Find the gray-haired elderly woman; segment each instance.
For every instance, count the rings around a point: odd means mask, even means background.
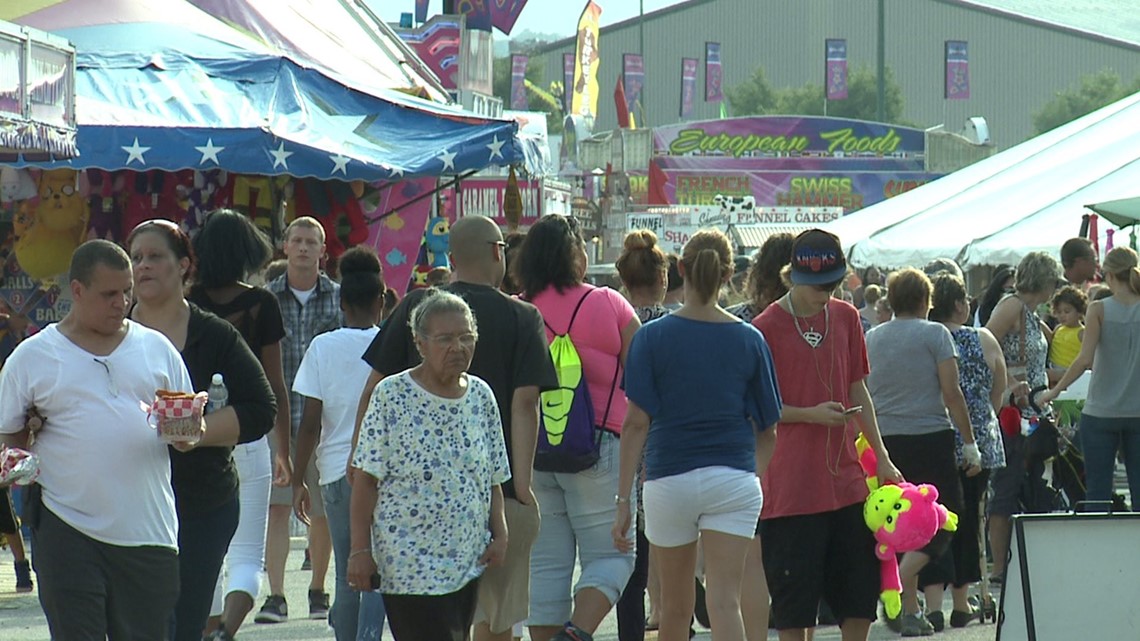
[[[475,610],[478,578],[486,566],[502,563],[507,545],[507,529],[500,486],[510,475],[497,404],[488,384],[467,373],[478,337],[475,319],[467,303],[453,294],[433,290],[412,312],[410,323],[422,364],[383,380],[374,388],[351,464],[357,468],[351,498],[351,549],[348,568],[349,585],[358,590],[378,589],[382,593],[392,634],[399,641],[468,638]]]

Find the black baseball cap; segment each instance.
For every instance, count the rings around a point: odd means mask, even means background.
[[[790,279],[794,285],[822,285],[836,283],[843,279],[847,271],[847,265],[841,244],[837,236],[821,229],[812,229],[801,233],[793,240]]]

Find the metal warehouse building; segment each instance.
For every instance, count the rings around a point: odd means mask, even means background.
[[[904,92],[905,119],[925,128],[942,123],[956,131],[970,115],[986,117],[994,144],[1003,149],[1033,136],[1032,115],[1059,91],[1075,86],[1083,75],[1106,69],[1115,70],[1127,84],[1140,74],[1140,0],[885,0],[886,63]],[[877,2],[873,0],[693,0],[601,29],[600,113],[594,131],[617,128],[612,93],[621,69],[622,53],[639,53],[642,41],[646,77],[642,100],[647,126],[670,124],[678,120],[682,57],[700,58],[696,107],[691,120],[717,118],[719,105],[704,102],[704,43],[721,42],[725,87],[731,87],[749,78],[758,64],[764,67],[769,80],[775,87],[823,83],[825,38],[846,38],[851,69],[863,65],[874,68],[877,55]],[[966,40],[969,44],[971,99],[944,101],[943,47],[946,40]],[[536,55],[544,59],[546,83],[562,80],[562,53],[574,53],[574,37],[544,46]]]

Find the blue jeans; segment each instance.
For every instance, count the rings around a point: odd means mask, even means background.
[[[335,594],[329,617],[337,641],[380,641],[385,619],[385,609],[380,593],[370,591],[358,592],[349,587],[347,580],[347,568],[350,551],[350,508],[351,488],[346,477],[320,487],[334,554],[335,580]]]
[[[1086,466],[1087,501],[1111,501],[1116,452],[1122,448],[1132,503],[1132,510],[1140,508],[1140,417],[1104,418],[1082,414],[1079,433]]]
[[[614,497],[617,491],[619,464],[619,439],[608,431],[603,435],[599,460],[594,466],[577,473],[534,472],[533,489],[540,508],[541,525],[531,553],[530,607],[528,626],[560,626],[570,619],[573,607],[573,596],[586,587],[597,589],[613,604],[618,601],[635,568],[635,550],[624,553],[615,550],[611,533],[614,521]],[[577,584],[573,584],[574,569],[579,562],[582,567]],[[633,536],[633,523],[627,535]]]

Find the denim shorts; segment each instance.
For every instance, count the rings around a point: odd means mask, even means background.
[[[618,600],[633,571],[635,551],[620,552],[615,549],[611,533],[614,521],[619,461],[619,439],[607,431],[602,438],[599,460],[594,466],[577,473],[534,472],[534,492],[540,508],[541,524],[531,554],[530,608],[528,626],[561,626],[570,619],[574,594],[585,588],[594,588],[603,593],[612,605]],[[572,582],[577,561],[582,566],[577,585]],[[633,537],[633,524],[627,536]]]

